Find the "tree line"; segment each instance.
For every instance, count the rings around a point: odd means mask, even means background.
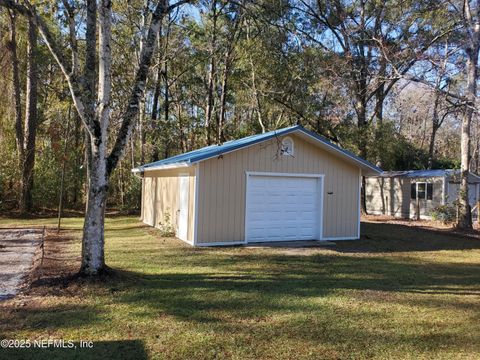
[[[0,102],[0,208],[7,210],[17,209],[22,214],[53,208],[85,209],[82,261],[82,273],[97,274],[104,268],[103,227],[106,206],[134,210],[139,206],[140,181],[129,173],[133,167],[197,148],[298,123],[322,135],[387,170],[434,168],[460,168],[462,172],[459,227],[472,227],[467,181],[468,171],[478,171],[480,137],[476,107],[478,53],[480,45],[480,5],[477,1],[449,0],[260,0],[191,0],[59,0],[42,3],[24,0],[0,0],[0,56],[2,95]]]

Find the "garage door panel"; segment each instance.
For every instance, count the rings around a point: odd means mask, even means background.
[[[290,240],[318,239],[320,219],[320,188],[318,178],[310,177],[287,177],[250,175],[247,192],[247,238],[250,242]]]

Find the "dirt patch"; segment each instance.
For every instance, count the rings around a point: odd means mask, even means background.
[[[62,231],[58,233],[55,231],[47,232],[44,244],[44,256],[42,264],[36,267],[31,274],[31,283],[28,295],[42,295],[46,293],[54,293],[57,287],[64,288],[77,274],[81,263],[81,259],[78,252],[76,252],[72,245],[77,239],[70,234]]]
[[[44,306],[45,296],[65,294],[73,296],[77,294],[79,290],[76,282],[71,280],[76,279],[81,260],[78,252],[73,243],[80,241],[66,231],[57,232],[47,230],[45,234],[44,245],[43,262],[39,256],[37,256],[31,270],[23,280],[23,286],[15,297],[0,302],[0,312],[4,312],[6,317],[20,310],[24,311],[36,311]]]
[[[0,229],[0,300],[4,300],[15,296],[22,288],[28,279],[28,275],[35,263],[36,257],[41,250],[44,233],[43,229],[24,229],[19,228],[15,229]]]

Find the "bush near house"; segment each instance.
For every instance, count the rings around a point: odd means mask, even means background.
[[[457,205],[455,204],[447,204],[436,207],[431,213],[431,216],[433,220],[440,221],[444,223],[445,224],[452,224],[456,222],[457,216]]]

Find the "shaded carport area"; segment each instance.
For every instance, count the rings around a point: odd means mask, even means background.
[[[7,299],[13,297],[19,292],[26,281],[28,275],[32,269],[34,264],[36,255],[40,252],[44,236],[44,229],[33,229],[11,228],[9,229],[0,229],[0,300]]]

